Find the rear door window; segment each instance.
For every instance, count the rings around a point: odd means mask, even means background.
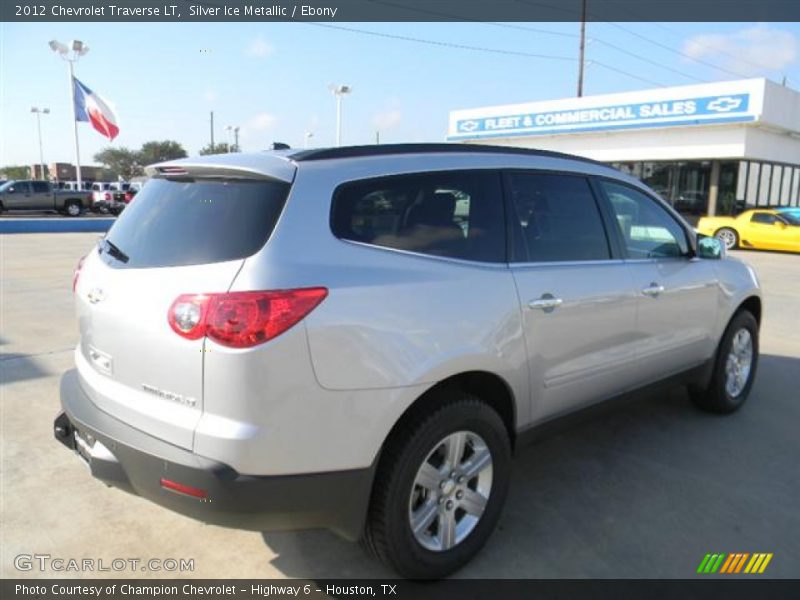
[[[522,257],[514,257],[520,262],[589,261],[611,259],[610,248],[600,213],[589,183],[585,177],[575,175],[511,171],[509,175],[510,193],[515,213],[513,227],[522,240],[518,252],[522,252]]]
[[[384,247],[438,256],[484,262],[505,262],[505,231],[501,176],[497,171],[449,171],[395,176],[348,183],[341,186],[335,191],[331,217],[332,232],[339,238]]]
[[[128,257],[127,262],[108,258],[112,266],[129,268],[182,266],[226,261],[244,258],[257,252],[268,240],[283,208],[290,185],[279,181],[186,179],[176,180],[152,179],[148,183],[119,217],[106,238]]]

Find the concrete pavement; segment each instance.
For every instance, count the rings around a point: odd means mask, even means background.
[[[510,494],[498,528],[487,547],[459,576],[572,578],[691,577],[706,552],[774,552],[774,557],[764,577],[800,577],[800,478],[797,474],[800,412],[796,373],[800,373],[800,255],[736,252],[758,270],[766,296],[759,373],[748,404],[737,414],[723,418],[695,411],[682,388],[667,391],[582,424],[521,451],[516,459]],[[0,235],[0,524],[0,577],[114,576],[259,577],[388,577],[392,574],[364,555],[358,547],[323,531],[264,534],[223,529],[198,523],[90,479],[84,465],[52,438],[52,421],[59,408],[58,383],[61,373],[72,366],[72,350],[78,338],[71,297],[71,271],[99,234]],[[194,559],[193,572],[115,571],[87,573],[16,570],[14,563],[19,554],[45,554],[59,558],[126,559]]]

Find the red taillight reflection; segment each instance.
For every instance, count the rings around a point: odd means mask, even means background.
[[[183,494],[201,499],[205,499],[207,497],[207,493],[204,489],[197,488],[176,482],[162,477],[160,480],[161,487]]]
[[[169,309],[168,320],[172,330],[189,340],[207,336],[222,345],[237,348],[252,347],[277,337],[299,322],[324,300],[328,293],[326,288],[317,287],[290,290],[239,292],[213,294],[180,295]]]
[[[81,257],[76,266],[73,273],[72,285],[72,289],[73,293],[77,290],[76,289],[82,267],[86,258],[86,256]]]

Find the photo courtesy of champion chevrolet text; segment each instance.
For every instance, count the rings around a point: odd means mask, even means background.
[[[0,3],[0,598],[11,599],[416,598],[784,598],[800,596],[800,402],[796,382],[800,367],[800,2],[781,0],[318,0],[262,3],[249,0],[10,0]]]

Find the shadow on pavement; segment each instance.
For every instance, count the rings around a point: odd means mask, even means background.
[[[35,358],[25,354],[9,353],[2,353],[0,356],[0,386],[20,381],[35,379],[53,374],[44,369],[36,362]]]
[[[499,525],[486,547],[457,577],[570,578],[682,578],[695,576],[696,567],[707,552],[772,552],[776,555],[763,577],[796,577],[800,556],[800,511],[796,510],[800,489],[796,460],[800,453],[800,405],[797,388],[800,359],[773,355],[761,355],[757,379],[746,406],[731,416],[704,414],[692,405],[685,390],[680,387],[642,397],[641,401],[597,417],[519,451],[515,459],[510,492]],[[289,577],[309,578],[362,577],[390,578],[393,574],[365,555],[359,547],[324,531],[262,534],[265,544],[278,555],[271,563]]]

